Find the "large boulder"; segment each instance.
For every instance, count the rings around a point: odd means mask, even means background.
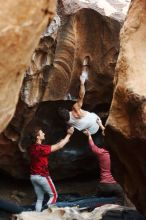
[[[145,186],[146,182],[146,174],[145,170],[146,164],[146,114],[146,73],[145,75],[146,65],[145,58],[146,44],[145,40],[146,34],[146,9],[144,0],[133,0],[126,20],[120,34],[120,39],[121,43],[120,52],[116,68],[115,83],[115,89],[109,116],[106,127],[106,137],[111,154],[114,174],[116,178],[123,186],[128,196],[140,211],[146,214],[146,190]]]
[[[18,100],[20,91],[22,84],[24,76],[24,71],[27,67],[29,63],[32,54],[39,41],[41,32],[44,30],[48,22],[52,17],[56,10],[56,0],[43,0],[37,1],[31,0],[21,0],[15,1],[11,0],[3,1],[3,2],[0,6],[0,58],[1,62],[0,67],[0,107],[0,132],[4,130],[12,118],[14,114]]]

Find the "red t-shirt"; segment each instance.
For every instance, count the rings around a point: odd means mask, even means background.
[[[89,145],[91,149],[94,153],[95,154],[96,154],[99,160],[100,170],[101,170],[100,177],[100,182],[103,183],[116,183],[116,182],[111,173],[110,166],[111,165],[110,162],[110,156],[108,151],[103,148],[100,148],[94,144],[93,140],[89,140]]]
[[[35,144],[30,147],[30,171],[31,175],[37,175],[46,176],[44,177],[49,176],[48,163],[48,156],[51,152],[51,146],[49,145],[43,145]]]

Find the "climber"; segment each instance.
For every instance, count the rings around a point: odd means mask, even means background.
[[[120,185],[116,182],[111,173],[110,166],[110,155],[108,151],[104,148],[100,148],[96,145],[95,145],[91,136],[90,132],[86,129],[87,130],[83,133],[88,137],[88,140],[89,146],[93,153],[98,157],[100,169],[100,181],[97,185],[97,191],[96,195],[99,197],[113,197],[113,196],[117,197],[117,201],[120,205],[124,205],[124,193]]]
[[[79,96],[76,103],[73,106],[71,111],[69,112],[67,109],[61,108],[58,109],[58,113],[61,118],[69,125],[75,127],[77,130],[85,132],[83,131],[86,129],[88,129],[89,130],[91,134],[95,134],[99,129],[99,126],[102,130],[102,134],[104,135],[104,129],[105,129],[100,118],[94,113],[89,112],[82,109],[83,101],[85,93],[85,83],[88,78],[89,64],[90,59],[89,56],[85,56],[83,63],[82,72],[80,76],[80,85]]]
[[[74,127],[70,127],[67,131],[67,133],[66,137],[59,142],[53,145],[46,145],[42,144],[42,141],[45,140],[45,136],[44,132],[40,129],[39,128],[35,130],[33,135],[35,143],[30,147],[30,168],[31,176],[30,178],[33,185],[37,198],[36,206],[35,207],[36,211],[40,212],[42,208],[42,205],[45,193],[49,194],[50,198],[47,204],[49,206],[55,203],[56,203],[57,197],[57,193],[53,183],[50,176],[48,168],[48,158],[49,154],[62,148],[69,142],[70,138],[74,131]]]

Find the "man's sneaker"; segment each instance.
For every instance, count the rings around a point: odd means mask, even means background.
[[[57,205],[55,204],[50,204],[49,203],[48,208],[57,208]]]
[[[50,205],[45,204],[42,208],[42,210],[48,209],[57,208],[57,205],[55,204],[48,204]]]
[[[84,84],[87,79],[88,81],[88,72],[83,71],[81,75],[80,76],[80,81]]]
[[[52,212],[54,209],[59,208],[55,205],[57,204],[52,204],[48,205],[48,211]]]

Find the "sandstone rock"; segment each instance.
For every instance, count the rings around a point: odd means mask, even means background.
[[[1,93],[0,104],[1,107],[0,112],[0,132],[7,126],[14,114],[19,95],[20,90],[24,76],[24,71],[28,65],[32,54],[34,49],[38,43],[41,33],[45,28],[49,18],[50,20],[55,11],[55,5],[56,1],[52,0],[41,0],[36,2],[27,0],[25,1],[20,0],[16,1],[11,0],[3,1],[0,7],[0,53],[1,57],[0,74],[0,95]]]
[[[26,74],[21,92],[21,99],[29,106],[33,106],[42,101],[66,99],[67,93],[71,93],[71,97],[78,94],[79,79],[78,77],[81,71],[81,63],[84,56],[89,55],[92,61],[91,66],[91,76],[89,77],[88,92],[84,103],[90,103],[91,108],[100,103],[110,103],[111,101],[113,84],[112,85],[115,64],[117,59],[119,44],[118,36],[120,28],[119,21],[114,20],[110,16],[106,17],[98,13],[99,11],[95,6],[92,11],[93,5],[89,3],[86,5],[79,3],[79,10],[75,10],[73,6],[76,1],[72,1],[73,5],[69,5],[74,9],[74,15],[66,15],[66,8],[69,3],[64,1],[63,6],[59,5],[59,15],[61,18],[62,25],[58,30],[57,38],[49,34],[42,38],[32,57],[31,64]],[[57,19],[56,24],[56,31],[60,24]],[[98,101],[99,102],[95,104],[94,100],[95,96]],[[107,89],[103,93],[103,85]],[[120,7],[124,6],[122,3]],[[83,9],[85,7],[88,9]]]
[[[60,18],[58,15],[54,16],[50,24],[49,22],[47,28],[44,33],[42,33],[40,41],[32,56],[30,65],[26,72],[23,84],[21,91],[21,99],[30,107],[34,106],[39,103],[42,99],[42,96],[44,92],[45,86],[46,85],[45,81],[47,81],[46,76],[47,76],[50,69],[50,67],[53,63],[56,45],[56,42],[57,32],[60,25]]]
[[[69,92],[72,96],[77,97],[79,89],[79,76],[81,72],[82,65],[82,61],[85,55],[89,55],[91,58],[91,66],[90,70],[89,79],[86,89],[87,91],[84,103],[89,104],[90,108],[94,108],[96,105],[105,103],[108,104],[111,102],[113,86],[113,82],[114,70],[118,54],[119,45],[118,36],[120,30],[120,26],[119,22],[103,16],[91,9],[82,9],[73,15],[64,16],[63,20],[63,24],[60,28],[58,33],[57,42],[54,59],[53,65],[48,73],[48,77],[42,101],[57,100],[65,99],[64,98]],[[95,96],[97,101],[95,103]]]
[[[40,213],[34,212],[22,212],[21,214],[15,215],[12,216],[12,220],[36,220],[41,218],[43,220],[53,220],[51,219],[60,220],[74,220],[72,219],[81,220],[101,220],[102,218],[103,213],[104,213],[109,210],[113,210],[119,207],[121,207],[117,205],[104,205],[101,207],[99,207],[95,209],[91,212],[80,212],[79,208],[75,207],[71,208],[70,207],[62,208],[54,208],[46,210]]]
[[[90,8],[95,10],[101,14],[101,15],[110,17],[116,19],[114,20],[122,21],[124,20],[127,13],[127,11],[129,7],[130,0],[101,0],[103,1],[97,0],[79,0],[81,1],[76,0],[72,1],[73,0],[62,0],[62,1],[65,11],[66,14],[72,14],[83,8]]]
[[[12,176],[19,177],[20,174],[23,173],[23,175],[27,175],[26,170],[26,164],[23,158],[23,156],[18,147],[18,145],[16,141],[12,141],[12,142],[8,139],[6,138],[4,134],[1,134],[0,137],[0,144],[1,148],[0,153],[0,166],[2,171]],[[21,175],[20,178],[22,177]],[[28,171],[28,168],[27,169]]]
[[[146,192],[145,188],[146,178],[146,174],[145,170],[146,164],[146,152],[145,148],[146,144],[146,76],[145,72],[146,66],[145,58],[146,44],[144,40],[146,36],[146,14],[145,1],[133,0],[127,18],[121,31],[120,39],[121,41],[121,46],[118,61],[116,68],[115,83],[115,89],[109,116],[106,128],[106,138],[109,145],[113,163],[114,174],[119,182],[121,183],[131,200],[140,211],[146,214]]]

